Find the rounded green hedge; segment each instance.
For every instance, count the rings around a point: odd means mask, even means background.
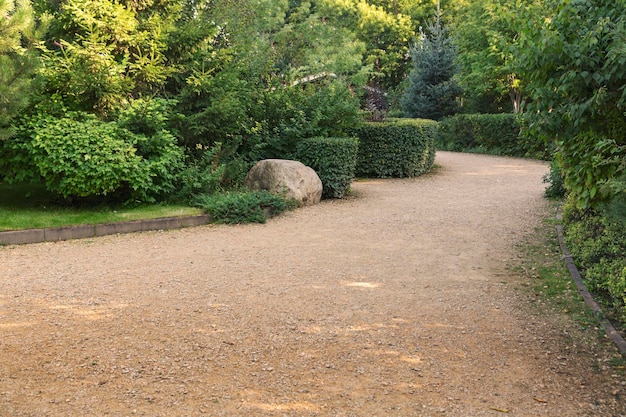
[[[442,150],[486,153],[518,157],[529,157],[541,159],[550,159],[551,153],[549,146],[530,135],[524,124],[524,119],[519,115],[508,113],[500,114],[459,114],[441,119],[438,126],[439,132],[437,140],[437,147]]]
[[[344,137],[340,138],[336,137],[315,137],[302,140],[297,146],[296,157],[299,161],[315,170],[323,183],[323,192],[322,196],[325,198],[342,198],[349,192],[351,183],[355,174],[355,169],[359,144],[357,138]]]
[[[414,177],[429,172],[432,168],[434,162],[436,150],[435,143],[437,132],[437,121],[422,119],[389,119],[383,122],[367,122],[360,126],[355,132],[359,140],[359,150],[357,160],[356,175],[362,177],[386,178],[391,177],[399,178],[406,177]]]

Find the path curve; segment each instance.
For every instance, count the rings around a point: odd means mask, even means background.
[[[572,337],[569,319],[532,312],[524,292],[517,289],[524,278],[510,271],[520,258],[516,244],[529,236],[548,214],[542,179],[548,168],[544,163],[518,159],[439,152],[434,173],[416,179],[374,180],[353,183],[356,197],[296,210],[262,225],[212,226],[53,243],[0,247],[0,416],[456,416],[626,416],[622,379],[608,373],[600,361],[610,357],[610,347]]]

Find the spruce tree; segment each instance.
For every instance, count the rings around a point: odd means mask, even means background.
[[[456,50],[441,22],[441,13],[438,8],[435,18],[435,22],[428,27],[426,33],[420,28],[420,37],[410,51],[413,63],[413,67],[408,77],[409,84],[402,99],[402,106],[405,114],[411,117],[438,120],[457,111],[458,104],[457,100],[462,90],[454,78],[456,71]]]
[[[11,124],[12,120],[27,103],[28,90],[30,86],[35,57],[33,51],[29,47],[35,28],[32,9],[29,0],[0,0],[0,140],[9,138],[13,130]]]

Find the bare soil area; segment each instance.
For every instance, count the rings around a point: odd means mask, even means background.
[[[573,319],[538,308],[520,288],[526,278],[513,271],[523,255],[518,247],[551,212],[542,195],[547,164],[528,160],[439,152],[436,172],[419,178],[354,182],[355,196],[296,210],[262,225],[212,226],[53,243],[0,247],[0,416],[449,416],[626,416],[626,381],[609,363],[618,357],[617,351],[592,330],[583,330]]]

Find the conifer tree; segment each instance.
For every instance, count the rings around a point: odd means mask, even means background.
[[[30,44],[33,39],[35,27],[32,8],[28,0],[0,0],[0,140],[9,138],[13,131],[11,124],[12,120],[27,104],[28,90],[32,77],[32,73],[36,57]]]
[[[456,50],[441,22],[441,12],[438,7],[434,24],[429,25],[425,33],[421,28],[418,41],[411,49],[411,55],[413,63],[413,67],[408,77],[409,84],[402,99],[402,106],[405,114],[411,117],[438,120],[445,116],[453,114],[457,111],[458,104],[457,100],[462,90],[454,78],[456,71]]]

